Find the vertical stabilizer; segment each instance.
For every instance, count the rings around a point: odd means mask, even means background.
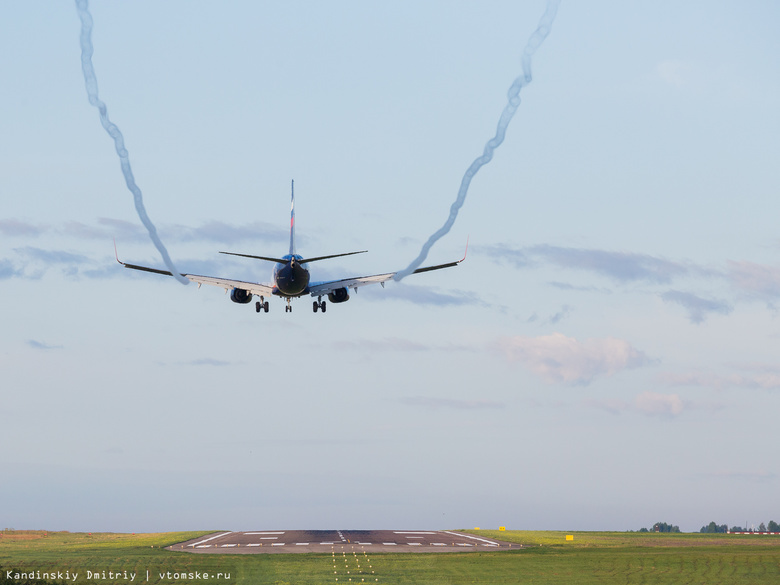
[[[294,218],[295,220],[294,211],[294,179],[291,182],[291,211],[290,234],[290,245],[289,254],[293,255],[295,254],[294,233]]]

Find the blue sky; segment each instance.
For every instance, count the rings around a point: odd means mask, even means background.
[[[219,290],[123,270],[114,260],[113,237],[124,261],[163,265],[135,213],[112,146],[86,96],[80,67],[79,22],[72,3],[15,2],[0,23],[4,78],[0,124],[0,263],[3,438],[0,456],[4,527],[126,531],[287,528],[445,528],[505,526],[518,529],[627,530],[665,521],[693,531],[712,520],[730,525],[777,520],[778,450],[772,438],[780,405],[780,241],[777,228],[780,142],[780,6],[758,2],[562,2],[550,35],[534,57],[533,79],[495,157],[475,178],[457,223],[429,254],[429,264],[459,259],[470,237],[469,257],[459,267],[362,290],[321,316],[302,298],[289,315],[277,299],[266,316],[232,302]],[[528,39],[545,8],[545,2],[284,3],[108,2],[92,2],[96,73],[110,116],[122,129],[146,207],[178,268],[184,271],[268,282],[271,265],[217,254],[219,250],[272,255],[286,252],[290,178],[296,180],[298,251],[306,257],[367,249],[369,253],[316,264],[315,279],[403,269],[446,218],[465,170],[491,137]]]

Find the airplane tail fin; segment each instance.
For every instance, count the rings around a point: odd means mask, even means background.
[[[294,231],[294,221],[295,217],[294,212],[294,180],[291,180],[291,211],[290,234],[290,245],[289,254],[293,255],[295,254]]]

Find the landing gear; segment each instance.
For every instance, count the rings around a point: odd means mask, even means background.
[[[326,311],[326,302],[321,300],[321,297],[318,297],[318,300],[313,302],[313,312],[317,312],[319,308],[324,314]]]
[[[269,308],[269,304],[266,300],[265,302],[264,299],[261,295],[261,301],[256,302],[256,312],[259,313],[263,311],[268,314]]]
[[[290,297],[287,297],[287,305],[285,308],[285,312],[292,312],[291,299]]]

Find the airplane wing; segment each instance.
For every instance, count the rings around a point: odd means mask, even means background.
[[[188,274],[182,274],[180,275],[199,285],[205,284],[220,287],[229,290],[235,288],[242,289],[257,295],[271,295],[273,291],[273,287],[269,285],[208,276]],[[172,272],[159,269],[126,263],[121,261],[117,257],[117,261],[125,267],[131,269],[154,273],[163,275],[172,276]]]
[[[370,284],[380,283],[381,284],[393,278],[396,272],[388,273],[369,276],[357,277],[310,284],[309,289],[311,296],[323,296],[336,290],[344,288],[353,289]],[[452,267],[456,266],[465,260],[465,256],[461,260],[444,264],[419,268],[411,273],[414,274]]]

